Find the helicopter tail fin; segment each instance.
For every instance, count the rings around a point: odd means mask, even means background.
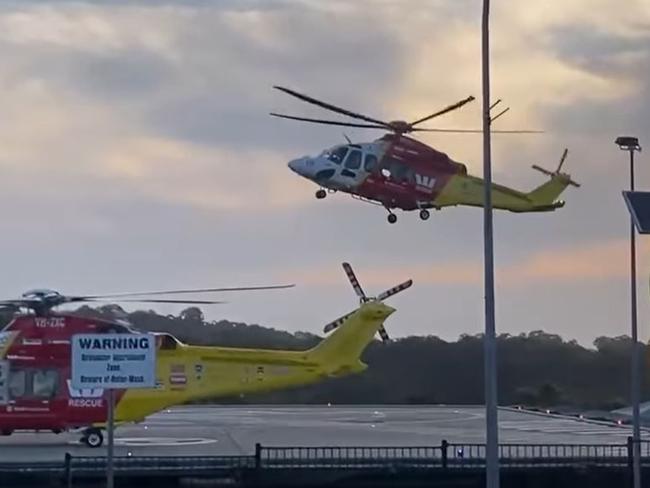
[[[568,149],[565,149],[557,169],[553,172],[536,165],[531,166],[536,170],[550,176],[550,180],[537,187],[526,195],[534,205],[542,207],[552,207],[556,206],[556,200],[565,189],[570,185],[577,187],[581,186],[571,179],[570,175],[561,172],[562,167],[568,154]]]
[[[362,305],[354,311],[331,323],[335,325],[333,332],[320,343],[307,352],[309,359],[320,364],[334,376],[363,371],[367,366],[359,360],[364,350],[381,328],[385,320],[396,310],[378,301],[370,301]]]

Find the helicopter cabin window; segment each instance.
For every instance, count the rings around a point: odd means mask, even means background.
[[[362,153],[358,150],[351,150],[348,154],[347,158],[345,162],[345,168],[355,170],[360,168],[361,166]]]
[[[54,397],[57,391],[58,379],[58,372],[53,369],[41,369],[39,370],[34,370],[32,378],[32,395],[41,398],[50,398]]]
[[[57,369],[12,369],[9,376],[9,397],[13,399],[24,398],[51,398],[55,396],[58,390],[59,375]]]
[[[27,374],[26,370],[19,370],[12,370],[10,371],[8,384],[9,388],[9,398],[21,398],[26,396],[27,388]]]
[[[345,157],[349,149],[345,146],[341,146],[331,151],[327,157],[328,159],[336,164],[341,164]]]
[[[378,161],[376,156],[373,154],[367,154],[365,155],[364,164],[364,168],[366,172],[372,172],[377,166]]]
[[[390,176],[392,180],[398,183],[414,183],[415,179],[413,170],[403,163],[395,159],[391,159],[389,163],[390,171]]]

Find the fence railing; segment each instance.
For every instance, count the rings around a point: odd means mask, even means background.
[[[448,468],[474,467],[485,465],[485,444],[471,443],[449,443],[443,440],[439,446],[399,447],[346,447],[336,446],[306,447],[273,447],[256,445],[255,456],[255,466],[259,468],[305,468],[312,467],[329,468],[395,466],[419,468],[435,467]],[[632,454],[632,442],[629,438],[626,444],[500,444],[499,449],[500,466],[506,467],[591,465],[609,466],[625,466],[631,464]],[[641,441],[641,463],[650,466],[650,441]]]
[[[360,467],[358,468],[384,466],[388,464],[397,464],[412,467],[437,467],[446,465],[447,444],[444,440],[440,446],[417,446],[345,447],[338,446],[316,447],[263,447],[257,443],[255,456],[258,467],[276,468],[311,467],[331,468]]]
[[[324,446],[285,447],[256,445],[254,454],[246,456],[115,456],[114,461],[115,472],[146,476],[171,476],[189,473],[197,475],[223,473],[248,469],[361,469],[448,469],[479,468],[485,465],[485,445],[473,443],[449,443],[443,440],[439,445],[425,446],[366,446],[362,447]],[[588,465],[630,467],[632,463],[632,442],[631,437],[626,444],[501,444],[499,448],[500,466],[504,468],[531,467],[584,466]],[[106,456],[73,456],[67,453],[63,462],[48,461],[44,462],[28,461],[21,463],[0,462],[0,473],[58,473],[69,478],[95,476],[105,472],[107,464]],[[650,467],[650,441],[640,441],[641,465]]]

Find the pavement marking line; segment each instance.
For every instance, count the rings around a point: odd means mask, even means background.
[[[183,438],[161,437],[134,437],[122,438],[115,438],[114,443],[115,446],[146,447],[173,447],[197,445],[203,445],[217,443],[219,440],[204,438]],[[77,440],[68,442],[69,445],[83,445],[81,441]]]

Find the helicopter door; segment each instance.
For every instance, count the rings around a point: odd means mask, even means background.
[[[9,362],[5,360],[6,361],[0,361],[0,406],[9,404],[9,385],[8,381],[9,373]]]
[[[362,152],[359,150],[353,149],[348,152],[348,154],[346,158],[343,169],[341,171],[341,175],[347,177],[355,179],[360,168],[361,168],[362,156]]]

